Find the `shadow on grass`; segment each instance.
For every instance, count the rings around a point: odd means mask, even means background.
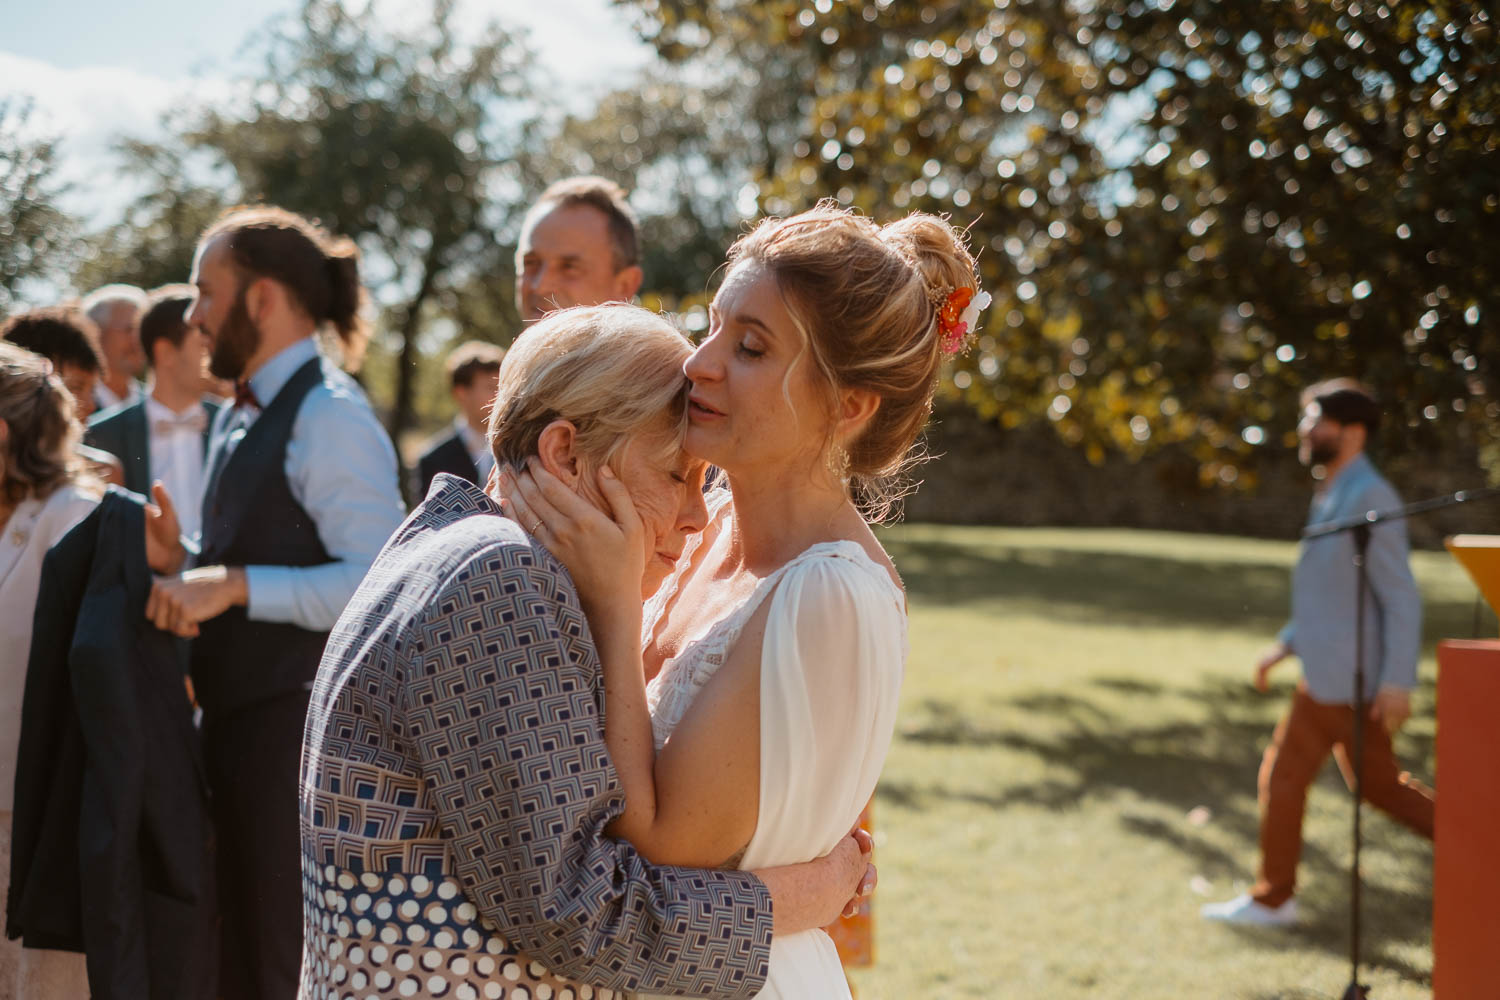
[[[1145,695],[1160,695],[1166,690],[1164,685],[1153,681],[1143,681],[1137,678],[1125,676],[1119,677],[1102,677],[1094,679],[1093,683],[1097,686],[1124,694]]]
[[[964,546],[955,538],[883,539],[913,598],[931,606],[950,607],[997,604],[1017,613],[1038,613],[1056,620],[1151,626],[1222,627],[1265,631],[1268,640],[1285,621],[1289,603],[1290,567],[1251,561],[1193,559],[1101,550],[1091,551],[1025,545],[981,547]],[[1474,601],[1467,596],[1425,602],[1423,631],[1429,643],[1443,636],[1468,636],[1473,629]]]
[[[972,783],[943,784],[883,782],[877,794],[893,807],[917,810],[949,802],[991,810],[1026,807],[1062,812],[1120,794],[1165,806],[1183,820],[1166,822],[1154,810],[1125,807],[1115,811],[1121,830],[1165,844],[1213,879],[1242,878],[1254,861],[1258,830],[1255,785],[1262,752],[1271,735],[1266,698],[1252,690],[1245,679],[1207,677],[1188,687],[1170,687],[1147,674],[1112,674],[1086,679],[1064,691],[1024,692],[1008,698],[932,700],[909,707],[900,740],[926,747],[1022,754],[1046,765],[1043,777],[975,788]],[[1034,617],[1068,628],[1086,624],[1223,629],[1272,635],[1283,623],[1289,602],[1290,566],[1225,557],[1224,550],[1205,547],[1204,556],[1058,548],[1028,543],[966,546],[958,533],[948,536],[885,540],[915,601],[927,607]],[[1411,892],[1365,883],[1365,961],[1411,981],[1427,983],[1431,974],[1404,961],[1400,949],[1431,935],[1431,890]],[[1311,948],[1334,955],[1346,954],[1348,918],[1342,891],[1303,900],[1304,925],[1295,932],[1239,930],[1270,948]],[[1424,637],[1466,636],[1473,630],[1473,598],[1464,595],[1426,601]],[[1431,847],[1381,820],[1366,824],[1367,845],[1431,862]],[[1347,844],[1331,841],[1304,845],[1303,868],[1335,876],[1347,865]],[[1402,760],[1432,766],[1432,727],[1408,728],[1399,745]],[[1145,707],[1166,698],[1191,700],[1193,720],[1171,719]],[[1343,983],[1318,984],[1305,992],[1259,993],[1262,998],[1340,996]],[[1328,765],[1320,775],[1319,786],[1346,794],[1336,769]],[[1194,827],[1185,816],[1199,805],[1211,810],[1212,828]],[[1431,680],[1423,678],[1425,700],[1431,704]],[[1289,690],[1284,687],[1275,698],[1283,707]],[[970,756],[964,766],[986,769]],[[1009,727],[1006,716],[1026,722]]]
[[[1242,838],[1255,836],[1254,787],[1262,750],[1271,732],[1265,721],[1264,698],[1244,685],[1208,678],[1188,695],[1208,708],[1208,720],[1140,725],[1109,705],[1118,705],[1122,686],[1140,698],[1157,698],[1169,692],[1156,682],[1122,684],[1121,679],[1107,676],[1071,692],[1029,693],[1001,701],[1002,707],[1049,719],[1047,735],[1000,728],[976,719],[959,703],[927,700],[907,712],[916,722],[901,728],[900,739],[921,745],[976,750],[1001,749],[1038,758],[1060,777],[1012,784],[991,795],[937,788],[905,788],[896,783],[882,783],[881,794],[898,804],[919,804],[927,798],[953,798],[998,809],[1012,805],[1031,805],[1057,810],[1074,808],[1084,800],[1125,788],[1146,799],[1165,803],[1182,813],[1199,805],[1212,809],[1216,821]],[[1110,693],[1104,700],[1089,696],[1095,688]]]
[[[1002,750],[1034,757],[1047,765],[1047,779],[1006,784],[992,792],[887,781],[879,787],[881,801],[915,810],[941,803],[958,803],[998,810],[1021,805],[1062,812],[1122,791],[1167,806],[1180,817],[1199,806],[1210,809],[1214,826],[1242,846],[1231,852],[1184,820],[1175,824],[1125,808],[1118,821],[1126,832],[1160,841],[1195,861],[1195,868],[1221,880],[1242,876],[1253,862],[1258,833],[1255,785],[1262,752],[1272,733],[1265,719],[1266,698],[1241,682],[1206,677],[1197,687],[1170,689],[1157,682],[1109,676],[1087,680],[1072,692],[1029,693],[1001,701],[1000,708],[1048,720],[1045,735],[998,727],[994,706],[931,700],[912,707],[913,724],[901,729],[900,740],[920,745],[980,751]],[[1425,939],[1431,928],[1431,894],[1365,884],[1366,960],[1412,981],[1425,982],[1430,973],[1410,966],[1390,947]],[[1325,901],[1304,901],[1304,925],[1297,933],[1297,944],[1339,954],[1347,948],[1347,915],[1336,894]],[[1204,721],[1133,722],[1135,700],[1166,697],[1189,698],[1208,712]],[[1340,872],[1347,863],[1347,850],[1336,842],[1328,846],[1305,843],[1302,864],[1320,872]],[[1367,819],[1367,843],[1407,853],[1431,849],[1403,830],[1381,828]],[[1432,735],[1408,733],[1406,745],[1418,760],[1431,759]],[[1321,785],[1348,794],[1331,764],[1320,775]],[[1246,931],[1260,940],[1268,931]]]
[[[1288,569],[1256,563],[1191,561],[1130,553],[1083,551],[1036,546],[978,549],[941,539],[887,540],[888,547],[912,595],[929,603],[947,606],[1002,602],[1020,611],[1037,610],[1060,619],[1116,623],[1201,625],[1252,620],[1273,627],[1288,605]]]

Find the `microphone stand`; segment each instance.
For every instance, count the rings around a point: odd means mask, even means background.
[[[1363,725],[1366,712],[1364,682],[1364,628],[1365,601],[1368,591],[1367,554],[1371,531],[1374,525],[1478,500],[1500,497],[1500,486],[1466,490],[1384,511],[1370,510],[1347,520],[1309,525],[1301,537],[1306,541],[1350,532],[1355,546],[1353,561],[1357,576],[1357,589],[1353,727],[1351,750],[1354,761],[1353,814],[1350,907],[1350,980],[1341,1000],[1369,1000],[1368,986],[1358,982],[1361,946],[1361,809],[1363,797]]]

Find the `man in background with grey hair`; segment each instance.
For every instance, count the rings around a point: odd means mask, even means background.
[[[98,411],[139,402],[143,399],[143,388],[137,379],[145,369],[146,361],[139,334],[139,322],[147,307],[148,297],[142,289],[127,284],[110,284],[91,292],[82,300],[81,308],[99,329],[100,348],[106,363],[105,371],[96,385],[94,393]]]
[[[638,223],[620,186],[596,175],[563,179],[549,186],[525,216],[517,250],[517,302],[522,321],[529,325],[555,309],[631,301],[643,281]]]

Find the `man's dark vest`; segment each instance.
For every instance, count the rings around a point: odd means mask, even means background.
[[[321,542],[314,520],[293,495],[285,473],[286,450],[296,416],[308,392],[323,381],[320,359],[314,358],[298,370],[254,421],[204,493],[201,565],[307,567],[333,561]],[[200,635],[192,642],[192,673],[196,694],[206,713],[228,713],[277,696],[306,690],[315,676],[328,635],[292,624],[250,620],[244,607],[236,607],[200,625]]]

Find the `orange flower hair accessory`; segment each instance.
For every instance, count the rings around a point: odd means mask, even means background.
[[[967,336],[974,327],[981,311],[991,304],[992,298],[988,293],[967,287],[953,288],[933,288],[928,294],[937,312],[943,352],[948,355],[955,355],[963,349]]]

